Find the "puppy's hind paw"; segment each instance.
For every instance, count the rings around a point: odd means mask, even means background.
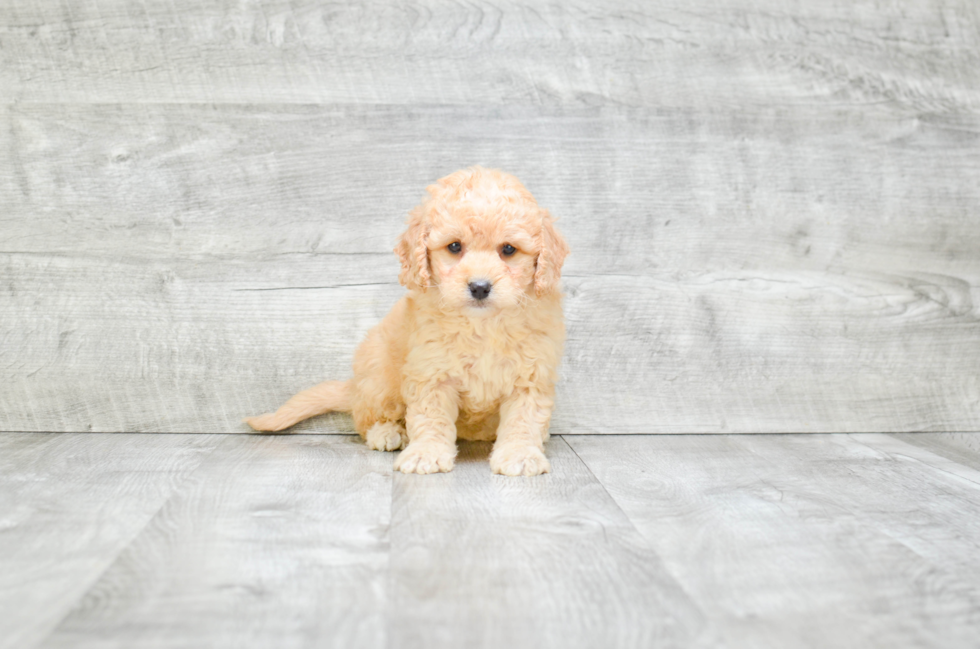
[[[442,443],[411,441],[405,449],[397,458],[394,464],[394,468],[404,473],[428,474],[451,471],[454,465],[454,460],[456,452],[455,446]]]
[[[490,466],[493,473],[508,476],[534,476],[551,472],[550,464],[541,449],[532,445],[522,445],[518,446],[506,446],[494,449],[490,457]]]
[[[404,427],[394,422],[380,422],[373,425],[367,432],[365,436],[365,440],[368,447],[373,450],[384,451],[394,451],[403,448],[407,441],[407,437]]]

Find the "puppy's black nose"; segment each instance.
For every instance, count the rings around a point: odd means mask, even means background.
[[[470,282],[468,285],[471,295],[478,300],[483,300],[490,294],[493,285],[488,281],[484,280]]]

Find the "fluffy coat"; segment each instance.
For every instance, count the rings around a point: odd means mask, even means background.
[[[367,336],[355,353],[352,380],[325,382],[297,394],[275,412],[244,420],[255,430],[279,431],[307,418],[330,411],[351,411],[357,430],[371,449],[390,451],[405,448],[395,461],[396,470],[424,474],[452,470],[456,451],[455,439],[495,440],[489,464],[496,474],[533,476],[551,470],[544,452],[565,333],[559,284],[561,266],[569,250],[549,215],[515,177],[498,171],[474,167],[448,175],[427,188],[428,197],[410,213],[406,229],[395,250],[401,262],[400,282],[410,290]]]

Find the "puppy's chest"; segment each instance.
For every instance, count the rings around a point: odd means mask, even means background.
[[[498,408],[501,401],[511,394],[519,381],[523,364],[515,349],[508,353],[498,353],[487,351],[481,354],[461,354],[455,372],[450,373],[450,378],[459,391],[462,410],[472,414],[482,414],[492,412]]]
[[[523,326],[489,321],[476,326],[465,322],[432,320],[420,329],[411,344],[406,373],[410,381],[423,384],[433,380],[450,383],[459,396],[461,415],[472,421],[482,419],[496,411],[504,400],[521,387],[530,387],[541,374],[542,359],[550,348],[542,340],[542,333]]]

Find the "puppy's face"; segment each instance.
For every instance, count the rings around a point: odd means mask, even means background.
[[[430,197],[411,212],[408,228],[396,249],[402,263],[401,283],[415,290],[439,290],[441,304],[475,318],[506,309],[519,308],[532,298],[557,289],[561,266],[568,248],[554,227],[550,215],[538,206],[529,192],[513,176],[476,167],[447,176],[428,188]]]
[[[535,266],[538,250],[532,229],[519,218],[500,218],[500,214],[475,212],[467,213],[468,207],[460,206],[460,213],[452,214],[430,232],[427,243],[431,271],[434,283],[439,289],[442,302],[472,316],[486,315],[500,309],[517,307],[533,295]]]

